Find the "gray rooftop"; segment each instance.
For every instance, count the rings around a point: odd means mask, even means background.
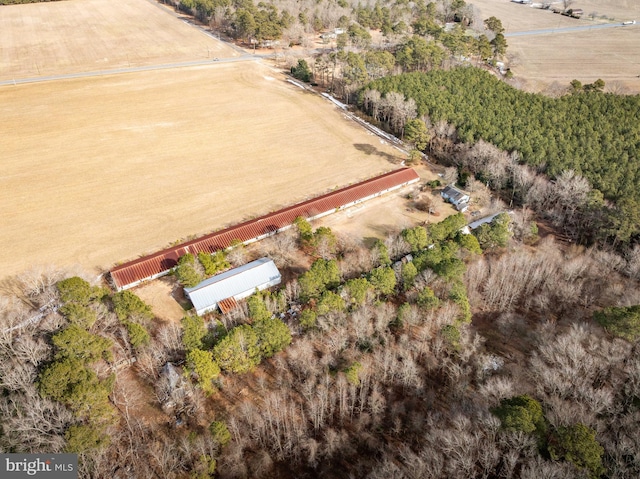
[[[229,270],[205,280],[191,288],[184,288],[197,311],[201,311],[215,305],[222,300],[240,295],[249,291],[253,291],[260,286],[280,279],[281,275],[273,261],[268,258],[262,258],[233,269]]]
[[[467,193],[466,193],[459,189],[453,186],[449,185],[443,189],[442,194],[444,197],[445,195],[449,198],[455,202],[457,202],[461,200],[464,196],[468,196]]]

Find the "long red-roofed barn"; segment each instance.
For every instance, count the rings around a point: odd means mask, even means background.
[[[126,263],[113,268],[110,272],[114,286],[119,291],[133,287],[145,281],[157,278],[167,274],[176,266],[179,258],[188,253],[195,255],[201,252],[211,253],[228,248],[233,244],[238,242],[248,244],[285,230],[291,227],[295,219],[300,216],[310,220],[314,220],[418,181],[420,176],[411,168],[402,168],[295,205],[199,238]]]

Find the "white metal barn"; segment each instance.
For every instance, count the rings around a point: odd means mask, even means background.
[[[251,296],[256,290],[263,290],[281,283],[281,274],[272,260],[268,258],[262,258],[222,273],[205,280],[192,288],[184,288],[185,292],[191,301],[199,316],[219,308],[225,314],[237,305],[236,301]]]

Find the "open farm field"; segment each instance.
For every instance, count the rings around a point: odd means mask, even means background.
[[[402,154],[343,117],[333,105],[286,82],[280,74],[260,63],[246,62],[239,64],[218,63],[199,67],[145,72],[0,87],[0,156],[4,165],[0,174],[0,276],[11,275],[37,264],[79,264],[91,270],[101,271],[117,263],[161,248],[176,240],[212,231],[392,169],[401,161]]]
[[[147,0],[67,0],[58,2],[0,6],[0,80],[49,76],[59,74],[96,71],[189,61],[239,56],[232,48],[184,22],[177,19],[156,2]]]
[[[554,81],[566,86],[575,78],[584,83],[591,83],[599,78],[605,81],[605,91],[640,94],[640,26],[602,30],[595,32],[590,31],[523,37],[508,38],[510,52],[518,57],[517,64],[511,68],[516,76],[525,78],[534,90],[543,90]]]
[[[588,83],[600,78],[612,87],[624,86],[629,93],[640,93],[640,24],[627,26],[614,28],[557,32],[540,35],[528,35],[508,37],[508,55],[511,59],[511,67],[516,77],[527,80],[529,89],[537,91],[543,90],[554,81],[566,86],[573,78]],[[504,0],[472,0],[473,4],[480,12],[483,19],[493,16],[500,18],[507,33],[549,29],[553,30],[575,27],[587,27],[610,22],[620,23],[634,19],[640,23],[640,3],[633,0],[612,0],[605,2],[597,0],[576,0],[570,7],[583,9],[585,13],[581,20],[554,14],[549,10],[542,10]],[[592,13],[597,14],[593,20],[588,16]]]

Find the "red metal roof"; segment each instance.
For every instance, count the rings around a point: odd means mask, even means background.
[[[218,302],[218,307],[220,308],[221,312],[225,314],[237,308],[238,304],[235,298],[231,297],[230,298],[224,299]]]
[[[324,213],[381,192],[420,179],[412,168],[403,168],[335,191],[278,211],[199,238],[120,265],[112,269],[110,273],[117,290],[124,289],[140,281],[162,275],[175,266],[179,258],[187,253],[197,254],[202,251],[209,253],[228,248],[235,240],[245,242],[292,224],[297,216],[308,218]]]

